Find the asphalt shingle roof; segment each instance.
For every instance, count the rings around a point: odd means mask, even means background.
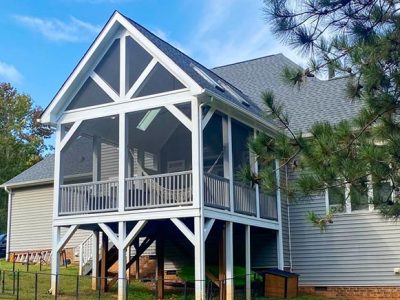
[[[213,71],[235,86],[240,89],[262,108],[265,109],[261,99],[261,94],[267,90],[273,90],[277,102],[281,103],[289,117],[291,128],[297,131],[308,132],[311,126],[316,122],[326,121],[330,123],[335,124],[342,120],[350,118],[359,111],[361,104],[358,102],[352,102],[346,95],[345,86],[346,88],[347,78],[340,78],[328,80],[320,80],[316,78],[307,78],[306,82],[300,88],[291,86],[284,82],[281,76],[284,68],[288,66],[292,68],[299,66],[281,54],[277,54],[228,65],[214,68]]]

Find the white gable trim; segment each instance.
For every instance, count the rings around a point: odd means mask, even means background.
[[[176,65],[173,61],[142,34],[123,16],[119,13],[115,12],[105,26],[87,52],[51,102],[42,115],[41,122],[47,124],[55,124],[66,107],[65,96],[70,89],[72,89],[74,85],[82,85],[81,79],[77,82],[77,77],[85,72],[89,72],[88,76],[82,75],[83,79],[87,79],[91,74],[91,70],[87,70],[89,66],[90,61],[95,54],[97,49],[109,38],[111,41],[110,46],[117,36],[110,38],[110,35],[117,35],[119,24],[128,31],[122,34],[123,36],[128,34],[140,45],[147,51],[161,64],[188,88],[195,94],[200,94],[203,90],[192,78]],[[113,95],[112,99],[116,101],[116,95]],[[123,94],[117,98],[124,97]],[[69,97],[69,102],[73,98]],[[105,52],[100,56],[103,57]]]

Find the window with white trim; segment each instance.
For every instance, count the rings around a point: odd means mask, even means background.
[[[392,185],[390,181],[386,181],[372,185],[371,180],[365,179],[358,187],[354,187],[348,184],[346,186],[330,187],[326,190],[327,196],[328,208],[335,212],[347,212],[347,213],[359,211],[373,211],[374,207],[373,203],[374,199],[381,201],[393,201]]]

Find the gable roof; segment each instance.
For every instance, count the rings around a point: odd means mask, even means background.
[[[349,119],[361,109],[361,102],[353,102],[346,96],[346,90],[347,78],[336,78],[329,80],[320,80],[314,77],[308,78],[301,88],[296,87],[292,87],[282,80],[282,70],[287,66],[291,68],[301,68],[282,54],[276,54],[214,68],[214,72],[240,89],[252,99],[261,109],[265,109],[264,105],[261,98],[262,93],[267,90],[273,90],[276,101],[282,105],[289,118],[291,128],[297,131],[301,131],[307,133],[314,123],[324,121],[335,124],[342,120]]]
[[[188,80],[192,88],[199,94],[204,91],[216,97],[254,117],[259,118],[262,116],[262,111],[258,105],[236,87],[165,41],[134,21],[115,11],[101,31],[95,40],[51,102],[42,114],[42,121],[46,123],[52,123],[51,114],[58,113],[64,101],[70,98],[71,89],[76,81],[82,81],[84,77],[84,73],[93,68],[94,57],[99,54],[97,48],[104,47],[103,43],[107,44],[118,31],[118,27],[125,29],[133,36],[147,46],[152,49],[160,55],[157,59],[160,61],[166,57],[165,64],[171,63],[177,72]],[[216,84],[210,82],[195,70],[195,67],[199,69]],[[273,124],[262,120],[265,124],[273,127]],[[218,87],[221,83],[229,88],[228,90],[220,86]],[[244,99],[243,102],[240,98]]]
[[[250,112],[256,116],[261,117],[263,113],[257,103],[250,97],[249,97],[236,86],[227,81],[216,73],[201,64],[188,56],[181,51],[157,36],[136,22],[129,18],[125,17],[129,22],[164,53],[179,67],[195,81],[200,86],[204,89],[222,98],[224,98],[236,106],[246,110]],[[248,102],[251,105],[245,105],[227,90],[221,90],[201,76],[193,67],[193,66],[197,67],[214,81],[217,83],[221,82],[233,90]]]

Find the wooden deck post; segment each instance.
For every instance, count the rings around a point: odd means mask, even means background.
[[[157,299],[164,299],[164,238],[160,233],[157,237],[156,244],[157,267],[156,277],[157,279],[156,285],[157,293]]]
[[[100,288],[98,284],[99,282],[98,278],[99,276],[99,232],[97,231],[93,231],[92,242],[92,289],[95,290]]]
[[[109,247],[107,235],[103,232],[102,235],[102,239],[101,258],[100,274],[101,278],[100,283],[101,290],[105,292],[108,291],[107,280],[108,272],[107,268],[108,248]]]
[[[139,280],[140,278],[140,255],[135,262],[135,276],[136,280]],[[139,238],[136,238],[135,242],[134,240],[134,245],[136,252],[136,254],[139,248]]]

